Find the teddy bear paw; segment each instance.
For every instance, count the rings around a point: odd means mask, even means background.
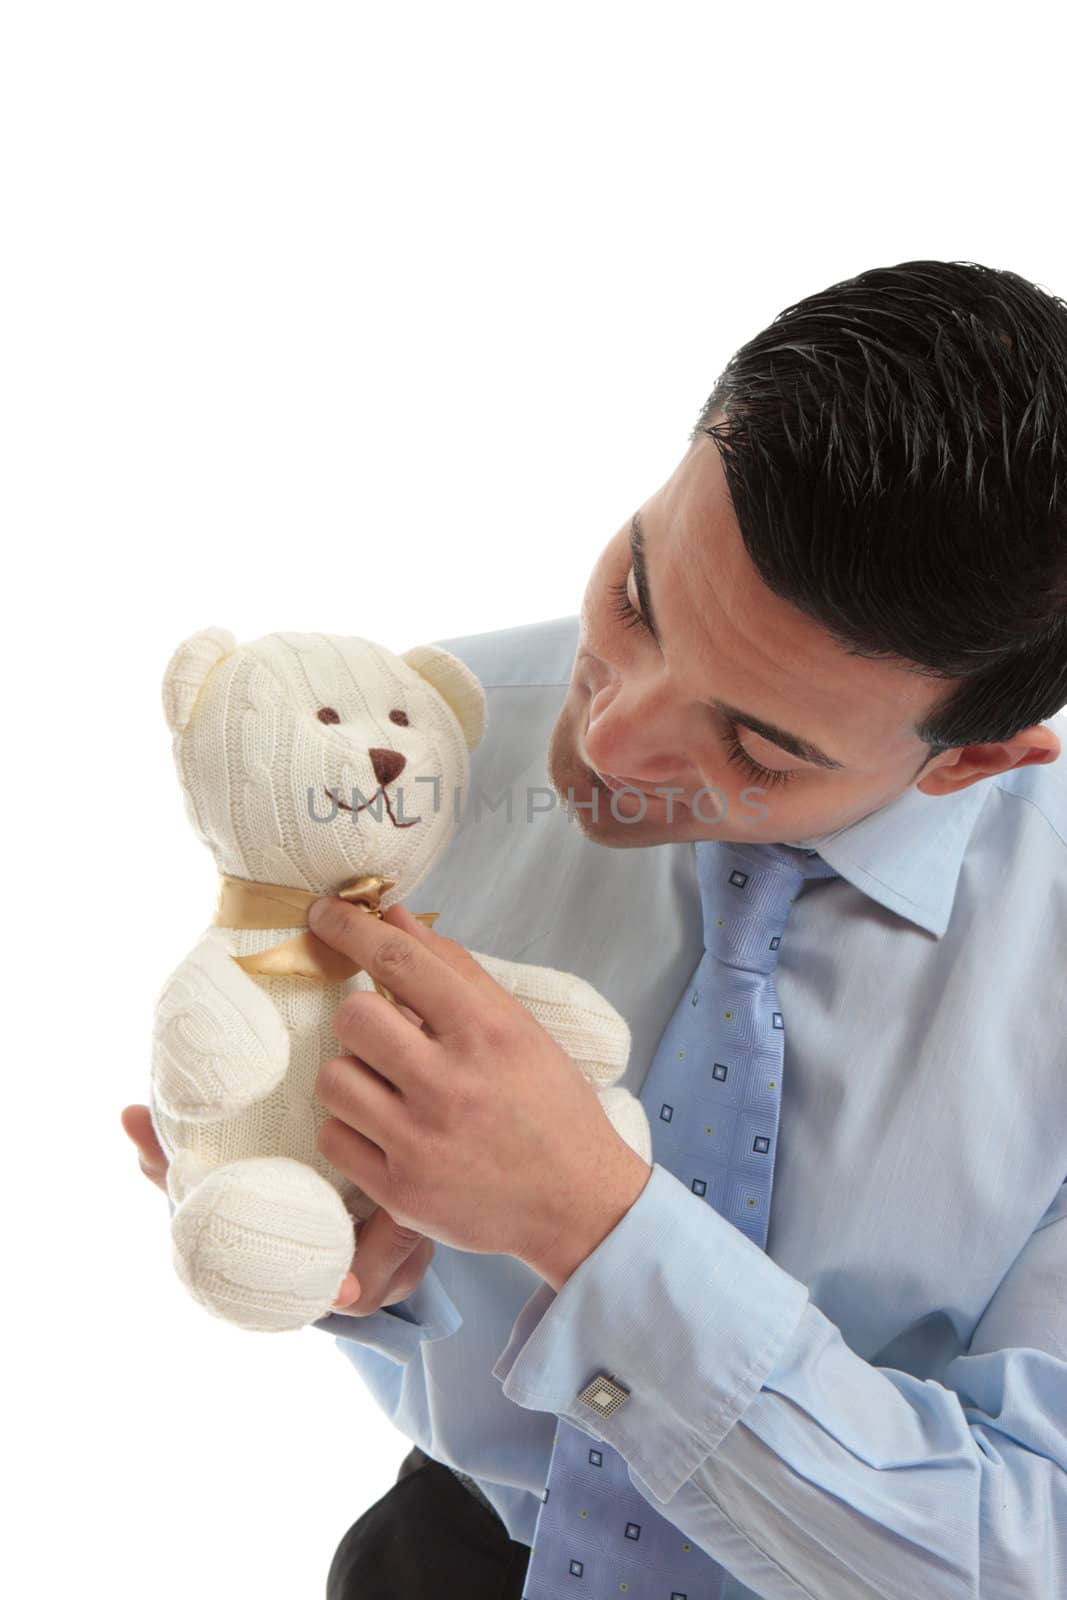
[[[641,1101],[625,1088],[617,1085],[597,1090],[598,1098],[611,1124],[627,1144],[648,1163],[652,1165],[652,1151],[651,1132],[648,1118]]]

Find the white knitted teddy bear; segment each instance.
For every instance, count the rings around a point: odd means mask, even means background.
[[[210,627],[193,635],[176,649],[164,673],[163,703],[188,816],[220,870],[220,890],[214,921],[159,991],[154,1020],[150,1111],[168,1168],[174,1266],[190,1294],[213,1314],[250,1330],[296,1330],[329,1313],[356,1251],[355,1227],[376,1205],[317,1150],[317,1135],[330,1114],[312,1090],[323,1061],[347,1051],[334,1035],[331,1021],[345,993],[380,987],[306,929],[306,908],[317,895],[343,892],[380,912],[407,898],[448,846],[469,788],[469,755],[486,731],[486,698],[479,680],[463,662],[440,647],[422,644],[398,656],[364,638],[276,632],[242,645],[225,629]],[[651,1163],[651,1132],[641,1103],[619,1084],[631,1042],[625,1020],[585,981],[568,973],[470,952],[489,974],[530,1010],[594,1085],[608,1119],[626,1142]]]

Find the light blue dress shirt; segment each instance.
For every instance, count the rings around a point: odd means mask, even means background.
[[[557,1293],[518,1260],[437,1247],[430,1269],[408,1300],[363,1318],[332,1315],[320,1320],[395,1426],[429,1455],[473,1477],[516,1540],[531,1544],[558,1415],[614,1447],[654,1506],[727,1569],[723,1600],[1049,1600],[1067,1593],[1067,762],[1060,760],[981,781],[955,795],[930,798],[913,789],[855,824],[810,842],[841,875],[794,905],[775,977],[789,1036],[769,1236],[764,1253],[659,1164],[632,1208]],[[453,845],[411,898],[410,910],[440,910],[439,931],[480,952],[574,971],[595,985],[628,1019],[633,1049],[623,1082],[638,1094],[660,1036],[703,950],[693,844],[614,850],[587,841],[551,796],[545,753],[575,657],[577,617],[439,642],[469,663],[488,691],[489,731],[472,756],[472,799]],[[576,1397],[596,1373],[614,1373],[631,1397],[611,1418],[597,1418]],[[1067,746],[1065,713],[1050,721]]]

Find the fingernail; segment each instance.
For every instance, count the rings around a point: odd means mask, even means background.
[[[358,1281],[352,1273],[347,1273],[334,1303],[335,1307],[346,1306],[353,1303],[358,1299],[360,1291]]]
[[[311,903],[308,912],[308,923],[313,929],[323,916],[330,914],[323,909],[328,906],[335,897],[321,896]]]

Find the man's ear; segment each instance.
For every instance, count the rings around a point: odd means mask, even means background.
[[[484,735],[487,724],[486,696],[480,680],[458,657],[436,645],[420,644],[403,653],[401,658],[435,688],[449,706],[458,720],[469,750],[474,750]]]
[[[1061,749],[1061,740],[1055,731],[1042,723],[1021,731],[1010,740],[988,744],[976,744],[960,747],[953,752],[954,758],[933,770],[915,785],[919,791],[932,796],[959,791],[982,779],[1032,764],[1046,764],[1058,759]]]
[[[165,718],[172,733],[182,732],[188,724],[194,705],[202,687],[213,667],[236,647],[237,641],[228,630],[218,627],[209,627],[190,636],[174,652],[167,666],[162,683],[162,700]]]

